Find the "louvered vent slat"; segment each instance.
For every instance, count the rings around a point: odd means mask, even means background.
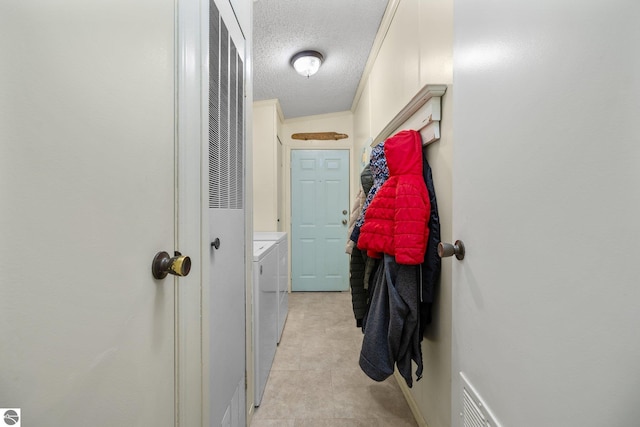
[[[220,182],[220,207],[229,208],[229,148],[230,143],[229,136],[229,124],[230,120],[229,101],[229,45],[230,43],[228,29],[223,22],[221,28],[221,50],[220,83],[221,139],[223,143],[221,147]]]
[[[244,106],[244,65],[242,59],[238,55],[238,108],[237,123],[238,135],[237,160],[238,166],[236,170],[236,180],[238,188],[236,192],[236,202],[239,208],[243,208],[244,192],[244,161]]]
[[[464,427],[486,427],[485,421],[483,416],[480,410],[466,390],[463,390],[463,405],[464,409],[463,416],[464,417],[463,424]]]
[[[461,371],[460,375],[462,380],[462,390],[463,410],[461,414],[462,418],[462,427],[500,427],[500,425],[495,418],[484,401],[480,397],[475,389],[469,382],[465,375]]]
[[[243,209],[244,199],[244,76],[243,63],[214,2],[210,0],[210,28],[209,41],[210,45],[209,108],[209,208]]]
[[[237,164],[237,148],[238,144],[237,131],[237,111],[238,107],[237,102],[237,54],[235,46],[232,44],[230,48],[230,103],[229,101],[230,115],[229,121],[230,129],[230,134],[229,138],[230,142],[229,175],[229,182],[230,188],[237,188],[236,176]],[[233,209],[237,209],[235,194],[231,193],[229,201],[230,207]]]
[[[220,76],[220,19],[218,10],[215,5],[215,3],[211,0],[210,5],[209,49],[209,160],[209,208],[219,207],[220,196],[219,194],[220,148],[220,92],[219,88]]]

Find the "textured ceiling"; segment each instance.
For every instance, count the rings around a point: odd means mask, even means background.
[[[254,100],[279,99],[285,118],[289,118],[349,110],[351,106],[375,37],[387,4],[388,0],[255,0],[254,8]],[[308,79],[297,74],[290,64],[291,57],[297,52],[310,49],[319,51],[324,57],[324,61],[318,73]]]

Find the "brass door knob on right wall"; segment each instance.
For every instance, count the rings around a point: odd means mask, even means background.
[[[461,240],[457,240],[454,244],[439,242],[437,250],[438,254],[441,258],[448,257],[455,255],[458,260],[463,260],[465,255],[465,248],[464,244]]]

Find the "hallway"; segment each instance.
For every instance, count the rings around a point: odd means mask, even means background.
[[[371,380],[361,371],[358,362],[362,338],[361,330],[356,326],[351,307],[351,296],[349,292],[297,293],[290,293],[289,314],[260,407],[256,408],[251,427],[403,427],[416,426],[412,413],[394,377],[380,383]]]

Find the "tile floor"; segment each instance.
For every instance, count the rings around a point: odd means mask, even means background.
[[[358,363],[363,333],[356,326],[351,306],[351,296],[349,292],[335,292],[307,293],[297,292],[290,294],[289,313],[283,334],[265,390],[260,407],[255,410],[251,427],[401,427],[418,426],[394,377],[379,383],[368,378],[361,370]]]

